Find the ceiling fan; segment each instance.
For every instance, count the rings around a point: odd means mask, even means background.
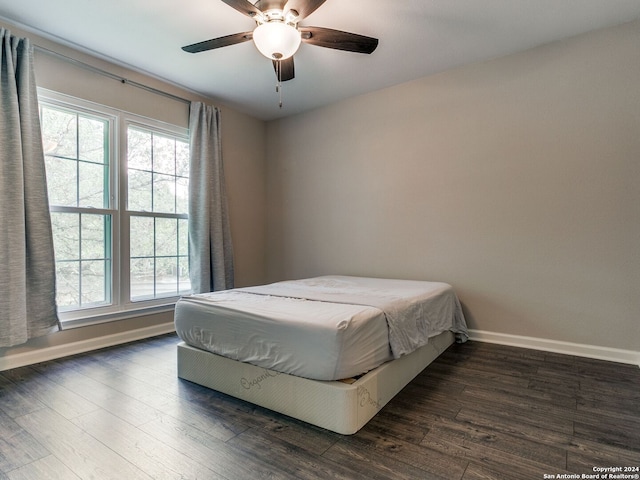
[[[278,82],[294,79],[294,63],[293,56],[302,42],[323,47],[360,53],[371,54],[378,46],[378,39],[352,33],[320,27],[300,26],[298,23],[319,8],[327,0],[259,0],[254,4],[246,0],[221,0],[226,4],[255,20],[257,27],[252,31],[234,34],[212,39],[182,47],[185,52],[196,53],[245,42],[253,39],[258,49],[263,55],[272,60]]]

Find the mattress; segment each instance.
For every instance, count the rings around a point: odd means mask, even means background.
[[[456,332],[460,341],[466,338],[466,327],[459,302],[450,285],[438,282],[425,282],[338,276],[324,276],[310,279],[281,282],[263,286],[188,296],[178,300],[175,312],[176,331],[186,344],[225,357],[275,371],[312,379],[326,381],[358,376],[388,361],[408,354],[428,343],[428,339],[445,331]]]
[[[175,317],[176,332],[187,344],[232,359],[250,363],[257,366],[303,377],[321,380],[331,380],[349,377],[365,372],[392,358],[389,345],[386,321],[383,313],[376,308],[253,294],[239,291],[227,291],[208,294],[201,294],[183,298],[176,304]]]

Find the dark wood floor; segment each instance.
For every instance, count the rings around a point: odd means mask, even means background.
[[[640,467],[640,367],[474,342],[453,346],[409,384],[380,413],[355,436],[343,436],[317,428],[176,378],[175,362],[177,337],[169,335],[122,346],[0,373],[0,479],[139,479],[143,478],[228,479],[292,478],[299,479],[541,479],[565,473],[594,474],[594,467]]]

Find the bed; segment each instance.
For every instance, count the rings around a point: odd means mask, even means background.
[[[365,424],[395,395],[454,341],[467,341],[467,328],[459,301],[451,286],[446,283],[342,276],[333,275],[273,283],[268,285],[186,296],[177,301],[175,313],[176,331],[183,341],[178,346],[178,373],[179,377],[341,434],[354,434]]]

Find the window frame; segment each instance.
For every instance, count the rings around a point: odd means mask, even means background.
[[[172,310],[176,302],[184,292],[179,295],[132,301],[130,293],[130,240],[129,229],[131,216],[139,215],[153,217],[188,218],[188,214],[166,214],[159,212],[148,212],[128,211],[127,206],[128,183],[127,146],[127,133],[130,126],[175,138],[189,143],[189,132],[187,128],[171,124],[39,87],[38,92],[38,99],[40,106],[51,106],[107,119],[109,127],[108,137],[109,149],[108,153],[110,190],[109,194],[110,206],[104,209],[81,207],[50,206],[50,212],[88,213],[111,215],[111,305],[94,306],[58,312],[61,323],[64,329],[131,318],[136,316]]]
[[[148,119],[143,123],[139,121],[140,116],[130,116],[125,118],[121,125],[123,150],[120,158],[124,159],[121,168],[121,199],[123,207],[122,210],[121,225],[124,231],[130,232],[130,220],[132,216],[155,218],[188,219],[188,213],[175,213],[129,210],[128,207],[128,185],[127,180],[128,176],[127,151],[127,147],[128,131],[129,127],[141,130],[150,131],[155,134],[167,136],[184,141],[189,144],[188,129],[181,129],[173,126],[171,130],[167,129],[168,124],[166,124]],[[131,300],[130,273],[130,268],[127,268],[128,275],[126,279],[121,278],[121,282],[126,283],[127,301],[134,304],[141,304],[147,302],[161,302],[162,299],[171,298],[175,298],[174,303],[184,292],[172,297],[163,297],[147,300]],[[127,261],[130,261],[130,235],[123,235],[122,239],[126,239],[127,245],[122,247],[127,253]],[[181,130],[183,134],[175,133]]]

